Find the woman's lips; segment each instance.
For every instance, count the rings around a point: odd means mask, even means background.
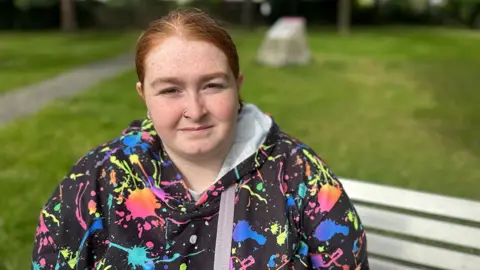
[[[180,131],[185,131],[189,132],[200,131],[206,130],[211,128],[214,126],[209,125],[205,125],[203,126],[193,127],[189,127],[180,129]]]

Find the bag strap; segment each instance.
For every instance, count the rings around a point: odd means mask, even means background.
[[[233,224],[235,200],[235,185],[233,184],[226,189],[221,195],[218,223],[217,226],[217,231],[214,261],[214,270],[226,270],[230,269],[230,263],[231,247],[233,228]]]

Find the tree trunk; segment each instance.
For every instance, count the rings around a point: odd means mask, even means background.
[[[76,31],[78,27],[76,19],[75,4],[75,0],[62,0],[60,1],[61,9],[61,27],[62,31],[67,32],[71,32]]]
[[[337,24],[338,30],[341,35],[347,35],[350,33],[351,23],[351,1],[349,0],[336,0],[338,1],[338,5]]]
[[[252,0],[245,0],[243,1],[242,12],[242,22],[243,26],[249,30],[253,29],[253,16],[252,9],[253,5],[252,4]]]

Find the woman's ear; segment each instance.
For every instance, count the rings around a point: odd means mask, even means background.
[[[137,92],[143,100],[145,100],[144,91],[143,87],[141,82],[137,82],[136,84],[136,88]]]
[[[240,91],[242,84],[243,86],[244,77],[242,73],[239,73],[237,80],[237,85],[238,91]]]

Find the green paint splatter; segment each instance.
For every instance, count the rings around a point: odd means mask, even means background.
[[[353,222],[355,230],[358,230],[358,219],[354,212],[350,210],[347,213],[347,217],[350,222]]]
[[[107,204],[109,209],[111,209],[113,202],[113,197],[111,193],[110,195],[109,193],[108,200]]]
[[[262,191],[263,187],[263,183],[260,182],[259,185],[258,183],[256,188],[258,191]]]
[[[305,184],[304,183],[300,183],[298,191],[298,194],[302,199],[305,198],[307,190],[307,188]]]
[[[61,208],[61,203],[58,203],[56,206],[55,204],[54,211],[58,212]]]
[[[187,268],[186,264],[184,263],[183,262],[180,266],[179,270],[186,270]]]

